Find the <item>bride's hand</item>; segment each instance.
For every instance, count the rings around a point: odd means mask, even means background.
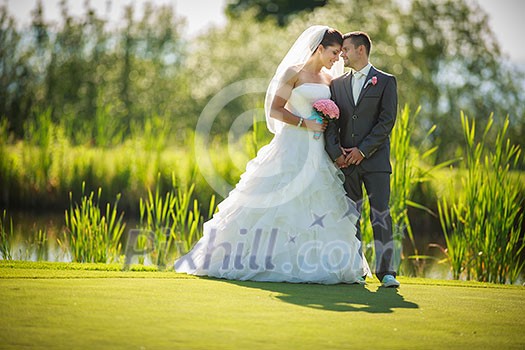
[[[323,123],[319,123],[315,120],[311,119],[305,119],[304,122],[304,124],[308,130],[314,131],[317,132],[323,132],[325,131],[328,124],[328,121],[324,119],[323,118]]]

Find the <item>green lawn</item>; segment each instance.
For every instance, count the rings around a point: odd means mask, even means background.
[[[332,286],[278,283],[243,282],[190,277],[172,272],[138,271],[120,272],[116,266],[69,264],[0,262],[0,349],[42,348],[57,349],[219,349],[229,348],[248,349],[334,349],[345,348],[368,349],[494,348],[501,349],[525,349],[525,287],[492,285],[480,283],[401,278],[402,285],[399,290],[380,288],[376,281],[370,279],[366,287],[355,285],[336,285]]]

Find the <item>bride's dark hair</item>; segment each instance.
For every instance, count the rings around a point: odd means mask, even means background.
[[[343,37],[342,33],[335,29],[331,28],[329,28],[325,33],[320,43],[324,47],[335,45],[339,45],[341,46],[343,42]],[[313,49],[315,50],[317,47]]]

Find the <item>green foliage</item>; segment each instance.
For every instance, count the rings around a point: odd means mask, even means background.
[[[117,205],[120,197],[118,195],[113,207],[107,202],[105,213],[102,213],[99,203],[102,189],[100,187],[95,200],[93,191],[89,195],[85,195],[85,185],[83,182],[82,189],[82,195],[80,203],[73,205],[73,194],[70,192],[70,209],[65,212],[66,238],[70,251],[73,262],[88,262],[103,263],[117,260],[120,254],[121,246],[120,239],[125,228],[125,224],[122,221],[123,217],[123,213],[118,217]]]
[[[412,246],[413,254],[407,252],[403,253],[405,259],[413,260],[416,275],[422,274],[427,257],[420,255],[416,243],[416,238],[408,214],[408,208],[412,207],[425,212],[431,215],[435,215],[432,210],[420,203],[415,202],[413,198],[416,186],[431,180],[435,172],[457,161],[457,158],[436,164],[432,157],[440,147],[435,145],[427,149],[427,141],[437,129],[435,125],[429,128],[419,147],[415,147],[413,139],[416,128],[415,119],[416,121],[422,108],[419,108],[412,114],[407,104],[398,116],[391,137],[391,158],[393,165],[391,180],[392,193],[390,203],[393,226],[394,239],[396,248],[401,249],[403,237],[407,236]],[[399,261],[402,257],[396,256]],[[410,273],[407,269],[404,274]]]
[[[363,243],[362,251],[365,257],[371,268],[376,265],[375,256],[374,238],[370,215],[371,213],[370,204],[367,195],[366,190],[363,185],[363,193],[364,199],[362,204],[360,221],[361,239]]]
[[[286,25],[289,21],[290,17],[298,13],[306,11],[310,11],[318,7],[326,6],[328,0],[305,0],[301,1],[287,0],[236,0],[229,3],[226,9],[227,14],[235,18],[237,16],[241,13],[249,9],[254,9],[258,20],[264,20],[268,18],[275,19],[280,26]]]
[[[48,234],[45,229],[39,229],[34,232],[33,240],[31,243],[31,245],[34,250],[36,254],[36,260],[39,261],[48,260]]]
[[[416,245],[414,236],[408,215],[408,207],[411,197],[411,193],[416,182],[417,163],[418,159],[414,159],[418,153],[412,151],[411,146],[411,139],[413,134],[414,126],[413,121],[419,112],[419,108],[412,117],[409,108],[406,104],[397,119],[391,135],[391,157],[393,165],[391,180],[391,186],[392,192],[390,202],[390,211],[392,218],[392,225],[394,241],[396,266],[400,263],[401,259],[399,255],[402,247],[402,239],[407,233],[413,247],[415,255],[419,255]]]
[[[496,143],[488,148],[487,136],[494,124],[492,115],[480,140],[476,141],[475,121],[471,121],[462,113],[461,120],[466,144],[464,164],[466,172],[462,179],[463,191],[459,192],[451,191],[451,199],[442,199],[439,203],[439,215],[447,243],[447,254],[455,279],[465,275],[467,279],[475,278],[480,281],[487,281],[499,283],[514,282],[519,276],[525,264],[522,254],[525,247],[524,235],[521,230],[523,219],[522,199],[519,194],[524,190],[514,181],[510,171],[512,167],[516,167],[521,158],[520,146],[512,145],[506,134],[509,126],[509,119],[504,123],[504,127],[497,132]]]
[[[149,189],[147,200],[140,199],[140,229],[151,237],[143,237],[153,239],[153,248],[150,254],[151,262],[160,267],[164,267],[172,261],[171,256],[175,247],[176,256],[184,255],[202,236],[202,225],[205,218],[200,212],[201,207],[193,195],[195,184],[188,187],[177,184],[176,178],[173,173],[171,190],[167,191],[162,198],[159,180],[153,194]],[[213,195],[210,200],[208,218],[215,212],[215,196]],[[142,247],[146,246],[147,242],[142,240]]]
[[[13,20],[4,6],[0,6],[0,53],[2,60],[1,78],[0,115],[8,117],[11,127],[19,138],[23,135],[23,124],[32,119],[31,110],[50,110],[52,122],[64,124],[67,137],[75,143],[95,143],[101,145],[113,145],[129,133],[130,121],[143,124],[150,115],[180,116],[189,110],[193,111],[188,87],[187,76],[183,71],[184,57],[184,45],[181,35],[184,22],[175,15],[169,6],[155,8],[150,4],[146,4],[142,17],[136,20],[131,6],[127,8],[125,14],[125,26],[111,29],[105,19],[97,16],[95,11],[86,3],[84,18],[73,16],[69,13],[66,2],[62,2],[62,22],[56,26],[45,22],[42,13],[42,5],[39,1],[34,11],[30,30],[18,31]],[[184,126],[184,118],[179,123]]]
[[[13,234],[13,225],[12,218],[7,216],[7,211],[3,210],[2,216],[0,219],[0,251],[3,260],[12,260],[11,248],[14,235]]]
[[[214,192],[198,172],[195,164],[196,160],[192,150],[193,131],[187,131],[188,143],[182,147],[168,146],[167,128],[162,118],[151,118],[142,130],[137,126],[132,126],[134,137],[117,146],[104,148],[90,145],[75,146],[68,140],[62,127],[48,123],[47,112],[42,116],[38,116],[31,127],[33,137],[13,144],[8,136],[0,138],[0,201],[7,207],[58,210],[62,211],[69,206],[69,193],[72,188],[80,188],[84,182],[87,191],[95,191],[100,187],[104,189],[100,199],[105,202],[113,200],[118,193],[122,193],[121,207],[128,212],[137,213],[140,198],[147,197],[147,188],[154,188],[158,180],[163,185],[170,186],[171,174],[175,174],[177,183],[189,187],[193,182],[199,190],[194,197],[204,204],[203,211],[208,211],[207,204]],[[240,170],[231,162],[225,162],[217,169],[220,175],[234,183],[240,174]],[[0,135],[8,135],[5,119],[0,125]],[[241,155],[233,155],[236,159],[240,159]],[[217,147],[225,147],[217,143]],[[216,159],[218,165],[221,159]]]
[[[12,160],[9,154],[9,150],[10,136],[8,130],[8,122],[6,118],[0,118],[0,203],[8,203],[10,200],[10,195],[12,187],[10,186],[14,177],[14,165],[12,164]]]
[[[195,183],[188,187],[179,186],[175,200],[173,215],[174,223],[171,235],[178,245],[178,253],[181,255],[189,251],[192,246],[202,237],[203,233],[202,228],[205,218],[201,213],[201,207],[196,199],[193,199],[193,195],[195,188]],[[210,200],[208,213],[206,218],[211,218],[211,217],[215,211],[215,195],[212,195]]]
[[[20,136],[22,129],[22,117],[28,114],[32,108],[35,91],[34,83],[36,79],[36,75],[33,71],[31,64],[32,52],[22,49],[23,39],[21,34],[16,27],[16,23],[13,17],[9,16],[5,5],[0,5],[0,110],[0,118],[7,117],[10,123],[11,128]]]
[[[157,181],[154,198],[151,190],[148,190],[148,199],[146,201],[141,198],[140,203],[140,228],[148,233],[153,234],[153,249],[151,254],[153,263],[159,266],[166,266],[166,256],[172,241],[171,232],[173,224],[172,220],[175,201],[175,196],[173,192],[167,192],[163,200],[160,193],[160,183]]]

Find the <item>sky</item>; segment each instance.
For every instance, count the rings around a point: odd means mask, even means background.
[[[499,42],[503,51],[513,62],[525,65],[525,48],[522,37],[525,32],[525,25],[522,17],[525,12],[525,0],[471,0],[478,3],[489,15],[489,23]],[[227,22],[223,11],[227,0],[148,0],[156,4],[167,4],[175,7],[175,12],[187,18],[187,35],[191,37],[211,26],[220,26]],[[107,0],[90,0],[90,4],[102,15],[107,14],[111,22],[116,23],[122,18],[124,6],[132,3],[138,11],[147,0],[113,0],[109,12],[107,12]],[[0,4],[6,3],[10,13],[15,15],[22,24],[28,24],[31,10],[35,7],[37,0],[0,0]],[[44,0],[44,15],[46,19],[57,21],[60,17],[59,0]],[[84,0],[68,0],[69,8],[72,14],[83,14]]]

